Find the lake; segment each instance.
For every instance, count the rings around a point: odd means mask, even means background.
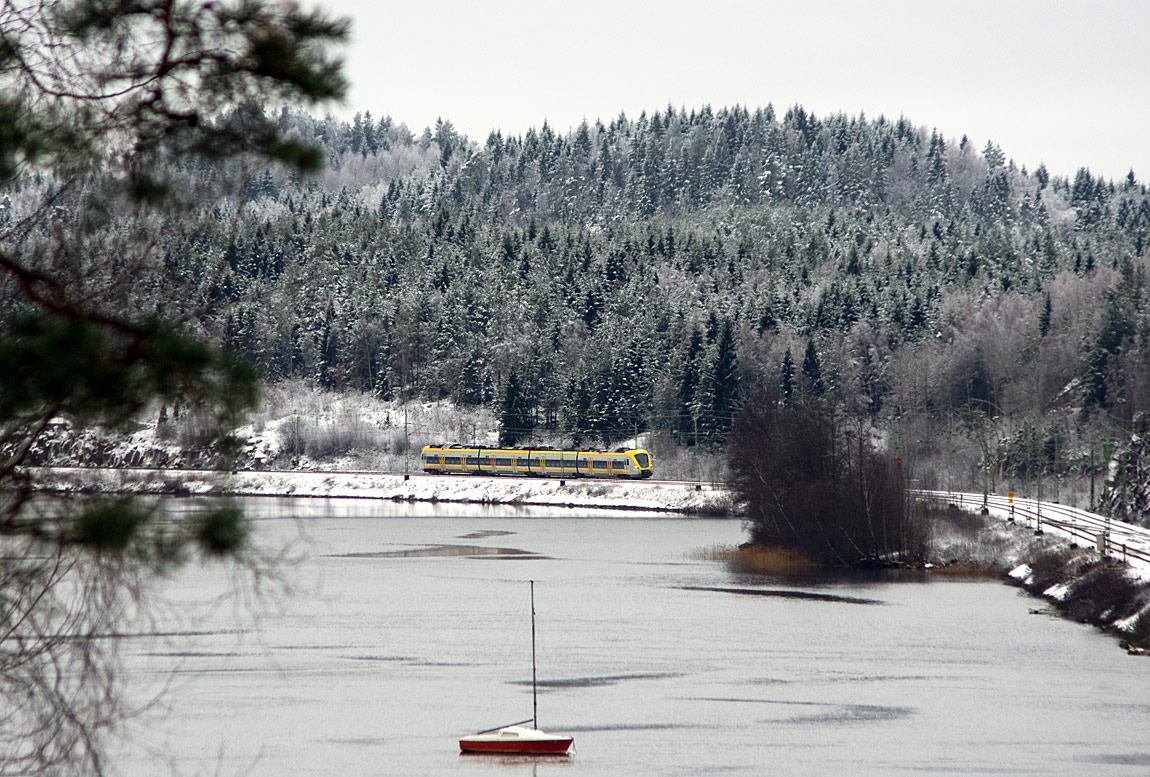
[[[997,581],[881,582],[769,578],[732,573],[722,562],[701,560],[700,549],[744,540],[740,521],[639,513],[373,502],[368,500],[261,499],[247,501],[260,551],[279,556],[276,579],[253,579],[220,566],[188,569],[165,585],[157,618],[124,644],[128,681],[138,702],[155,701],[131,724],[130,741],[115,757],[123,774],[320,775],[855,775],[932,774],[1134,775],[1150,771],[1150,660],[1131,658],[1093,629],[1031,612],[1042,604]],[[573,756],[545,758],[459,755],[459,736],[532,717],[529,580],[535,580],[540,728],[576,737]]]

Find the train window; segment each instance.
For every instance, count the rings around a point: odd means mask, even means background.
[[[608,469],[610,465],[610,462],[605,460],[596,460],[592,462],[592,467],[596,469]]]
[[[615,468],[626,468],[627,464],[627,460],[623,459],[618,460],[613,460],[611,465]]]
[[[479,466],[479,458],[475,456],[466,457],[466,464],[473,466]]]
[[[538,467],[542,465],[541,459],[535,458],[534,458],[530,460],[530,465]]]
[[[638,453],[634,455],[637,462],[640,467],[645,467],[649,466],[649,462],[650,460],[648,454],[644,453]]]
[[[424,463],[431,465],[439,465],[440,461],[438,456],[426,455],[428,456],[424,456]]]
[[[496,466],[513,466],[513,461],[509,458],[496,458],[494,461]]]
[[[461,461],[460,457],[445,457],[444,463],[450,465],[460,465]]]

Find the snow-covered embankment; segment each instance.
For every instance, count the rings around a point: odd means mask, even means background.
[[[454,502],[662,511],[714,515],[729,513],[731,502],[728,491],[721,486],[672,481],[552,479],[387,474],[362,472],[282,471],[243,470],[231,473],[203,470],[40,468],[35,472],[36,481],[49,490],[157,494],[202,495],[274,496],[383,499],[397,501]]]

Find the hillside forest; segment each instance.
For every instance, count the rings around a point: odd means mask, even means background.
[[[902,118],[812,114],[797,105],[780,114],[768,107],[677,108],[589,123],[561,132],[545,124],[520,136],[464,137],[445,119],[417,134],[389,117],[317,118],[295,108],[252,108],[298,139],[321,144],[328,165],[317,175],[174,158],[167,173],[194,188],[226,193],[144,228],[124,213],[108,212],[106,228],[84,229],[87,261],[117,267],[128,244],[150,260],[125,268],[102,293],[124,309],[186,320],[257,367],[268,386],[299,384],[344,396],[360,393],[394,405],[429,403],[481,410],[497,422],[500,441],[610,446],[638,438],[661,458],[720,455],[742,399],[765,387],[783,397],[824,397],[907,466],[917,487],[1006,491],[1086,503],[1135,519],[1150,507],[1140,449],[1150,422],[1150,299],[1145,270],[1150,240],[1150,193],[1133,171],[1121,181],[1103,180],[1082,167],[1071,178],[1017,166],[1004,148],[939,134]],[[52,192],[53,179],[39,175],[2,192],[0,220],[11,225],[48,196],[56,213],[19,237],[24,255],[91,214],[79,201],[100,195],[97,187]],[[439,430],[413,428],[417,445]],[[228,120],[242,127],[242,110]]]

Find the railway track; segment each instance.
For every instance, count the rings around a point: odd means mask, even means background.
[[[1003,496],[991,494],[985,497],[980,493],[935,491],[916,491],[919,495],[929,499],[954,504],[960,508],[975,511],[985,509],[991,515],[1030,527],[1041,533],[1053,531],[1069,538],[1074,542],[1097,547],[1105,554],[1122,560],[1150,566],[1150,530],[1081,509],[1052,502],[1041,502],[1035,499]]]

